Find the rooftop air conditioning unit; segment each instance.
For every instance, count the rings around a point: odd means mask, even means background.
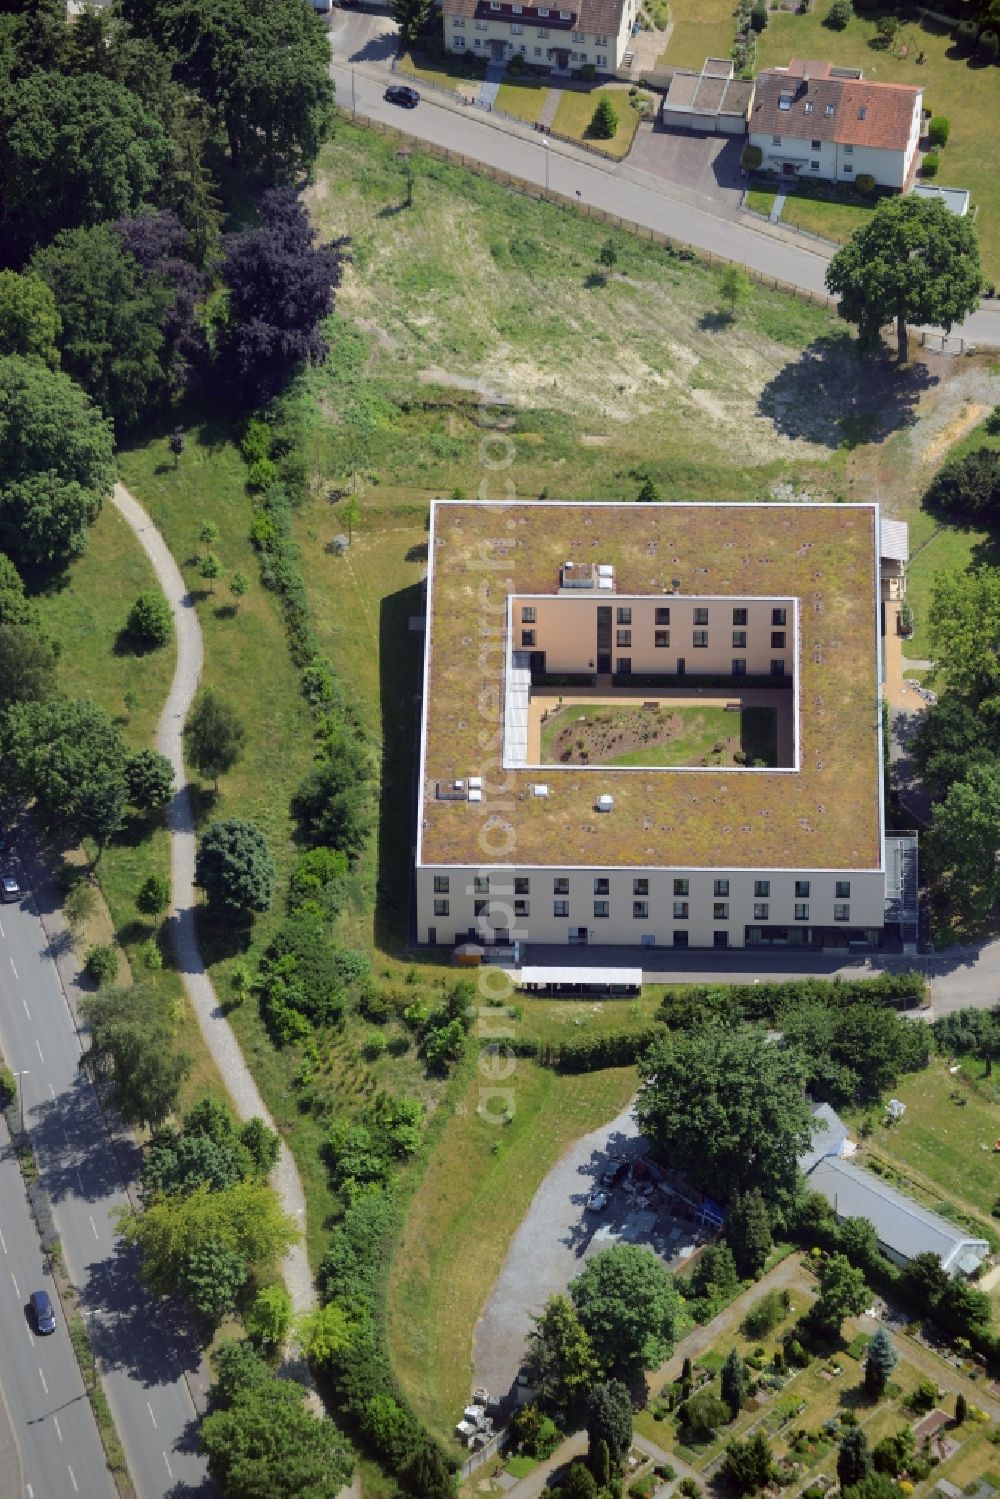
[[[477,803],[482,801],[483,794],[481,789],[477,788],[471,788],[468,793],[468,801]]]
[[[468,779],[468,785],[470,792],[474,790],[481,790],[483,783],[482,778],[478,776],[470,776]]]
[[[614,797],[608,794],[603,794],[598,797],[596,805],[598,812],[604,813],[608,813],[612,811],[614,804]]]
[[[536,783],[531,786],[532,796],[543,798],[549,796],[549,788],[547,784],[540,784]]]

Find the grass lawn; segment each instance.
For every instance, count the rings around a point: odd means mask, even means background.
[[[1000,144],[1000,111],[997,107],[997,74],[995,68],[979,66],[949,55],[955,47],[944,27],[932,20],[904,25],[894,55],[870,47],[880,13],[869,10],[864,17],[853,16],[844,31],[832,31],[822,24],[829,7],[825,0],[806,14],[773,11],[757,45],[758,68],[787,64],[793,57],[825,59],[835,64],[862,67],[867,79],[919,85],[925,92],[925,106],[951,120],[951,138],[941,154],[941,167],[936,181],[943,185],[968,187],[979,210],[978,226],[984,270],[988,278],[1000,281],[1000,182],[994,168]],[[922,50],[927,60],[918,66],[916,56]],[[899,56],[900,42],[908,50],[905,58]]]
[[[676,67],[700,71],[707,56],[729,58],[735,32],[734,7],[731,0],[671,0],[670,11],[673,27],[669,42],[659,61]]]
[[[671,705],[654,714],[634,702],[627,704],[590,703],[567,706],[552,713],[541,729],[541,753],[544,763],[585,763],[624,766],[693,766],[710,759],[712,763],[734,764],[730,747],[714,755],[715,746],[732,739],[747,752],[750,759],[767,758],[773,764],[776,752],[776,723],[773,709],[752,709],[740,716],[716,705]],[[615,741],[628,743],[648,734],[653,742],[620,752],[613,748]]]
[[[748,191],[746,204],[747,208],[759,214],[769,217],[773,208],[777,195],[776,191],[758,188],[752,188]]]
[[[548,82],[519,82],[503,82],[500,86],[496,103],[498,108],[523,120],[534,123],[540,118],[549,90]]]
[[[454,70],[444,65],[433,65],[421,59],[415,59],[410,53],[406,53],[398,60],[398,71],[410,75],[418,81],[424,81],[450,91],[458,91],[466,87],[475,88],[481,80],[477,77],[469,77],[457,64]]]
[[[902,1077],[896,1086],[896,1095],[907,1105],[904,1118],[890,1128],[878,1123],[864,1147],[903,1173],[911,1173],[923,1196],[939,1211],[950,1203],[989,1223],[990,1208],[1000,1195],[1000,1155],[993,1153],[1000,1116],[1000,1074],[986,1079],[983,1064],[971,1059],[962,1059],[960,1072],[951,1077],[943,1060],[935,1057],[925,1071]]]
[[[834,242],[843,243],[868,220],[876,205],[877,199],[865,201],[851,189],[840,190],[840,185],[830,185],[829,191],[821,184],[808,183],[789,194],[781,214],[781,223],[813,233]]]
[[[433,1431],[447,1437],[469,1394],[473,1329],[518,1226],[541,1180],[571,1141],[617,1115],[635,1089],[635,1069],[611,1069],[590,1074],[560,1075],[522,1060],[512,1081],[517,1102],[513,1122],[499,1130],[476,1113],[483,1080],[468,1066],[468,1088],[439,1133],[431,1159],[412,1199],[402,1240],[391,1272],[389,1336],[394,1367],[411,1402]]]
[[[629,100],[627,89],[598,87],[589,89],[563,89],[553,123],[553,132],[584,142],[603,154],[620,159],[629,151],[641,117]],[[595,110],[603,98],[609,99],[619,120],[613,139],[599,139],[590,133],[590,124]]]

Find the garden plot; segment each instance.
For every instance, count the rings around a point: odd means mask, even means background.
[[[719,703],[673,703],[665,701],[634,701],[626,703],[582,703],[560,706],[543,718],[540,735],[540,759],[545,764],[678,767],[776,765],[776,713],[773,708],[744,706],[734,709]]]

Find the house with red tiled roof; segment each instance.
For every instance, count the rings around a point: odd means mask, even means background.
[[[763,169],[789,175],[850,182],[867,173],[882,187],[903,191],[911,184],[916,167],[923,99],[920,87],[878,82],[865,79],[860,70],[834,67],[829,63],[795,59],[785,68],[771,68],[758,75],[749,124],[749,144],[761,149]]]
[[[481,56],[495,63],[508,62],[517,54],[529,65],[565,71],[592,65],[599,73],[614,74],[622,63],[638,9],[638,0],[562,0],[562,4],[546,5],[529,0],[442,0],[445,46],[457,54]]]

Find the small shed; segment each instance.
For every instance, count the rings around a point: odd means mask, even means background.
[[[735,78],[732,60],[708,57],[700,73],[679,69],[674,71],[661,111],[661,122],[665,127],[693,133],[745,135],[754,91],[754,81]]]
[[[960,217],[967,216],[970,204],[970,193],[967,189],[939,186],[931,184],[919,183],[911,189],[911,195],[916,198],[941,202],[952,213]]]
[[[526,966],[521,969],[518,981],[519,988],[526,993],[556,997],[583,997],[612,998],[641,996],[643,977],[641,969],[590,967],[548,967]]]

